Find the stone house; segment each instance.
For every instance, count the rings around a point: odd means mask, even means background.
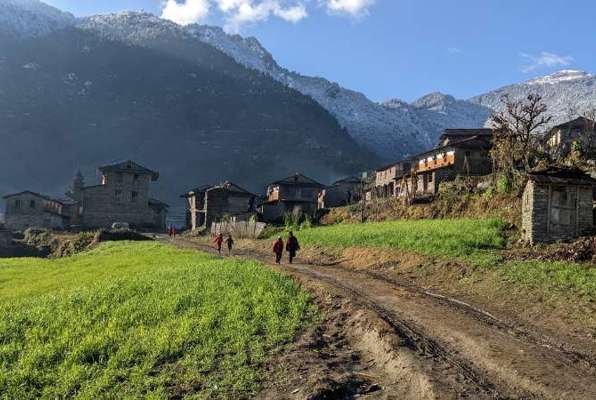
[[[326,187],[320,192],[318,200],[318,208],[321,209],[340,207],[356,203],[360,201],[363,193],[363,182],[361,178],[355,177],[349,177],[336,181],[331,185]]]
[[[207,185],[196,188],[181,196],[186,199],[187,213],[187,227],[193,230],[210,228],[213,223],[222,221],[225,217],[230,217],[240,221],[247,220],[252,216],[256,215],[256,195],[231,182],[227,181],[218,185]]]
[[[593,157],[596,153],[596,122],[583,117],[580,117],[575,119],[553,127],[544,137],[544,145],[548,153],[555,157],[566,157],[571,151],[575,142],[579,143],[588,157]]]
[[[404,176],[410,174],[412,165],[410,160],[403,160],[401,161],[395,162],[382,167],[376,170],[375,179],[375,191],[374,195],[378,198],[396,197],[399,194],[398,185]]]
[[[52,198],[48,196],[30,191],[24,191],[19,193],[11,194],[4,196],[6,204],[5,215],[5,228],[12,231],[18,231],[33,227],[37,228],[58,229],[63,229],[67,227],[72,217],[72,208],[69,208],[70,204],[66,202]]]
[[[537,243],[546,243],[573,239],[583,235],[592,233],[594,229],[594,217],[593,206],[595,179],[577,169],[550,168],[545,170],[533,172],[529,174],[522,201],[522,236],[524,240],[532,244]]]
[[[492,167],[490,156],[490,150],[492,146],[492,129],[446,129],[440,137],[438,146],[432,150],[413,156],[409,159],[393,163],[381,168],[376,171],[375,192],[376,197],[401,197],[411,200],[416,198],[433,196],[438,193],[440,183],[453,180],[458,176],[481,176],[491,173]]]
[[[80,225],[86,229],[95,228],[109,227],[116,222],[124,222],[137,229],[154,229],[165,230],[168,205],[150,197],[150,184],[158,180],[160,174],[129,160],[97,168],[101,174],[101,184],[93,186],[85,186],[80,174],[75,177],[71,190],[68,194],[79,205]]]
[[[460,139],[458,138],[452,139],[448,137],[442,139],[441,143],[447,143],[432,150],[414,157],[411,179],[415,197],[437,195],[440,183],[453,180],[458,176],[483,176],[491,173],[492,167],[490,156],[490,150],[492,146],[492,137],[483,133],[479,135],[470,135]],[[464,130],[468,132],[477,130]]]
[[[312,179],[301,174],[294,175],[272,183],[268,185],[267,192],[267,196],[263,204],[260,205],[260,211],[265,222],[276,222],[282,220],[285,214],[293,214],[314,215],[318,208],[318,200],[320,192],[324,189],[324,185]]]

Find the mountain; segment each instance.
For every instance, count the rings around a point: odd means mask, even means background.
[[[77,20],[75,25],[52,25],[51,29],[31,35],[29,29],[4,31],[0,35],[0,188],[3,193],[27,188],[50,193],[59,193],[78,168],[82,168],[89,185],[96,182],[95,167],[112,161],[131,158],[162,173],[155,194],[174,204],[181,204],[177,196],[190,187],[229,179],[258,192],[268,182],[299,171],[325,182],[375,165],[378,158],[362,149],[337,123],[336,119],[313,100],[259,72],[244,67],[217,49],[198,40],[176,25],[147,14],[124,13]],[[35,14],[34,21],[55,15],[42,6],[40,13],[17,7],[2,10],[4,20],[20,21],[21,16]]]
[[[575,117],[579,113],[596,107],[596,77],[585,72],[572,70],[565,70],[519,84],[515,84],[466,100],[458,100],[449,95],[438,93],[432,93],[410,103],[395,99],[380,103],[373,102],[360,93],[342,87],[323,78],[305,76],[288,70],[278,65],[271,54],[253,37],[244,38],[238,35],[229,35],[217,26],[191,25],[186,28],[189,33],[229,55],[242,65],[264,73],[283,84],[311,97],[332,114],[356,141],[387,160],[392,160],[433,147],[443,130],[447,128],[472,128],[486,126],[492,112],[502,110],[501,97],[506,94],[515,99],[526,97],[530,92],[542,95],[553,117],[553,125]]]
[[[391,160],[422,151],[434,145],[441,132],[446,128],[456,126],[464,128],[480,127],[485,123],[491,112],[488,108],[462,100],[456,100],[451,96],[435,93],[424,97],[412,104],[396,99],[380,104],[369,100],[364,94],[344,88],[323,78],[306,76],[288,70],[278,65],[271,54],[253,37],[244,38],[238,35],[229,35],[218,27],[199,25],[190,25],[185,29],[202,41],[219,49],[232,57],[241,64],[264,73],[283,84],[311,97],[337,118],[339,122],[357,142],[375,152],[385,159]]]
[[[426,132],[414,124],[408,114],[409,110],[393,109],[371,101],[361,93],[343,88],[337,84],[322,78],[305,76],[288,70],[278,65],[270,53],[254,37],[244,38],[238,35],[229,35],[218,27],[199,25],[190,25],[185,29],[200,40],[213,46],[234,58],[240,64],[264,73],[281,83],[312,98],[337,118],[341,126],[345,127],[356,141],[387,159],[398,158],[403,155],[419,151],[432,143]]]
[[[553,74],[529,80],[520,84],[510,85],[470,99],[470,101],[481,106],[488,107],[493,110],[501,111],[503,107],[501,101],[502,97],[506,95],[515,101],[524,98],[530,93],[536,93],[542,96],[548,108],[548,113],[553,116],[553,125],[567,121],[586,111],[596,109],[596,76],[583,71],[571,70],[563,70]]]
[[[68,26],[72,26],[75,22],[75,18],[70,14],[61,11],[37,0],[0,0],[0,33],[24,37],[26,36],[31,37],[42,35]]]

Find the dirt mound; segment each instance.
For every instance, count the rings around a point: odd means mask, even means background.
[[[570,243],[563,243],[555,245],[538,247],[526,249],[522,249],[511,253],[507,258],[514,260],[521,260],[525,261],[529,260],[548,261],[584,262],[589,262],[596,263],[596,236],[582,238]]]
[[[100,243],[111,241],[141,241],[152,240],[151,238],[131,230],[104,230],[81,232],[76,234],[61,232],[54,232],[49,230],[29,228],[23,234],[22,239],[18,241],[18,245],[23,251],[21,256],[54,257],[65,257],[86,251],[91,249]]]

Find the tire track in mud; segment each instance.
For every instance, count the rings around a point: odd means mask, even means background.
[[[336,268],[324,265],[284,265],[280,268],[293,275],[317,281],[336,289],[348,300],[374,313],[378,318],[386,323],[400,340],[400,344],[393,350],[398,357],[404,350],[398,347],[402,346],[413,353],[421,366],[426,366],[423,371],[439,390],[441,386],[450,388],[452,392],[461,394],[455,398],[524,399],[561,398],[554,395],[550,388],[537,389],[509,376],[496,374],[487,370],[493,368],[474,359],[473,355],[460,355],[457,344],[444,342],[445,338],[435,333],[434,337],[426,333],[423,326],[400,315],[399,306],[391,305],[377,295],[378,299],[366,291],[366,285],[358,286],[358,276],[362,277],[362,283],[368,280],[368,284],[389,290],[399,290],[421,296],[430,301],[429,307],[441,307],[449,314],[449,309],[458,314],[478,322],[488,330],[494,329],[521,343],[518,349],[523,351],[537,347],[556,353],[554,358],[556,363],[562,359],[570,363],[580,362],[593,373],[594,361],[590,354],[574,351],[548,337],[531,333],[524,329],[502,320],[487,312],[464,302],[434,293],[416,286],[404,284],[375,272]],[[266,253],[250,250],[236,251],[236,256],[258,261],[272,266]],[[188,247],[214,253],[212,247],[184,239],[184,247]],[[587,389],[589,394],[592,388],[589,384],[583,390]],[[567,398],[589,398],[581,397],[572,396]],[[279,269],[278,265],[272,268]]]
[[[446,306],[454,308],[471,316],[477,320],[500,330],[511,336],[531,344],[556,351],[570,362],[580,362],[596,373],[596,355],[592,353],[579,351],[571,348],[567,345],[557,341],[553,338],[531,332],[528,329],[500,319],[488,312],[460,300],[439,294],[411,285],[405,284],[396,280],[381,274],[370,271],[349,271],[356,274],[364,275],[377,280],[382,281],[413,293],[423,295],[430,298]]]
[[[384,321],[389,324],[398,336],[403,339],[405,346],[419,355],[425,357],[430,357],[434,363],[438,361],[447,364],[456,370],[465,380],[468,385],[473,385],[475,390],[490,398],[497,399],[510,399],[514,398],[533,399],[541,398],[526,392],[511,394],[509,390],[498,387],[486,377],[484,373],[468,362],[461,358],[453,356],[450,351],[441,346],[438,342],[425,335],[419,327],[399,317],[394,313],[377,304],[375,300],[363,292],[332,277],[316,271],[285,265],[285,269],[291,269],[301,274],[311,275],[321,281],[347,292],[364,306],[372,310]],[[434,379],[442,379],[435,376]]]

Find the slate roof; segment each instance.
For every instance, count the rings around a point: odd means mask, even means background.
[[[493,135],[493,130],[486,128],[480,128],[466,129],[459,128],[455,129],[445,129],[440,137],[440,141],[447,137],[459,137],[478,136],[489,137]]]
[[[302,174],[296,173],[296,174],[280,180],[271,183],[270,185],[297,185],[310,186],[322,188],[324,187],[324,185]]]
[[[482,136],[475,135],[464,139],[452,142],[444,146],[437,147],[433,149],[423,153],[421,153],[412,157],[414,159],[441,151],[451,148],[464,148],[475,149],[479,148],[489,150],[492,144],[483,139],[486,137]]]
[[[579,169],[575,168],[550,167],[550,168],[528,172],[528,178],[532,181],[542,183],[569,184],[570,185],[596,185],[596,179],[593,178],[588,174]]]
[[[197,187],[180,196],[183,198],[187,198],[198,193],[204,193],[208,191],[220,189],[230,190],[231,191],[252,196],[256,196],[256,195],[237,185],[229,181],[225,181],[225,182],[215,185],[208,184]]]
[[[50,201],[56,202],[63,205],[68,204],[70,204],[63,200],[50,197],[50,196],[31,191],[27,190],[21,192],[10,194],[3,196],[4,199],[7,199],[25,194],[29,194],[45,200]]]
[[[119,162],[99,167],[98,170],[103,173],[108,172],[124,172],[137,174],[142,175],[151,175],[152,181],[157,181],[159,177],[159,173],[155,171],[149,169],[131,160],[125,160],[127,161]]]
[[[594,122],[584,117],[579,117],[575,119],[561,124],[554,127],[551,131],[553,130],[569,128],[578,127],[584,127],[592,125],[590,124],[595,124]]]

